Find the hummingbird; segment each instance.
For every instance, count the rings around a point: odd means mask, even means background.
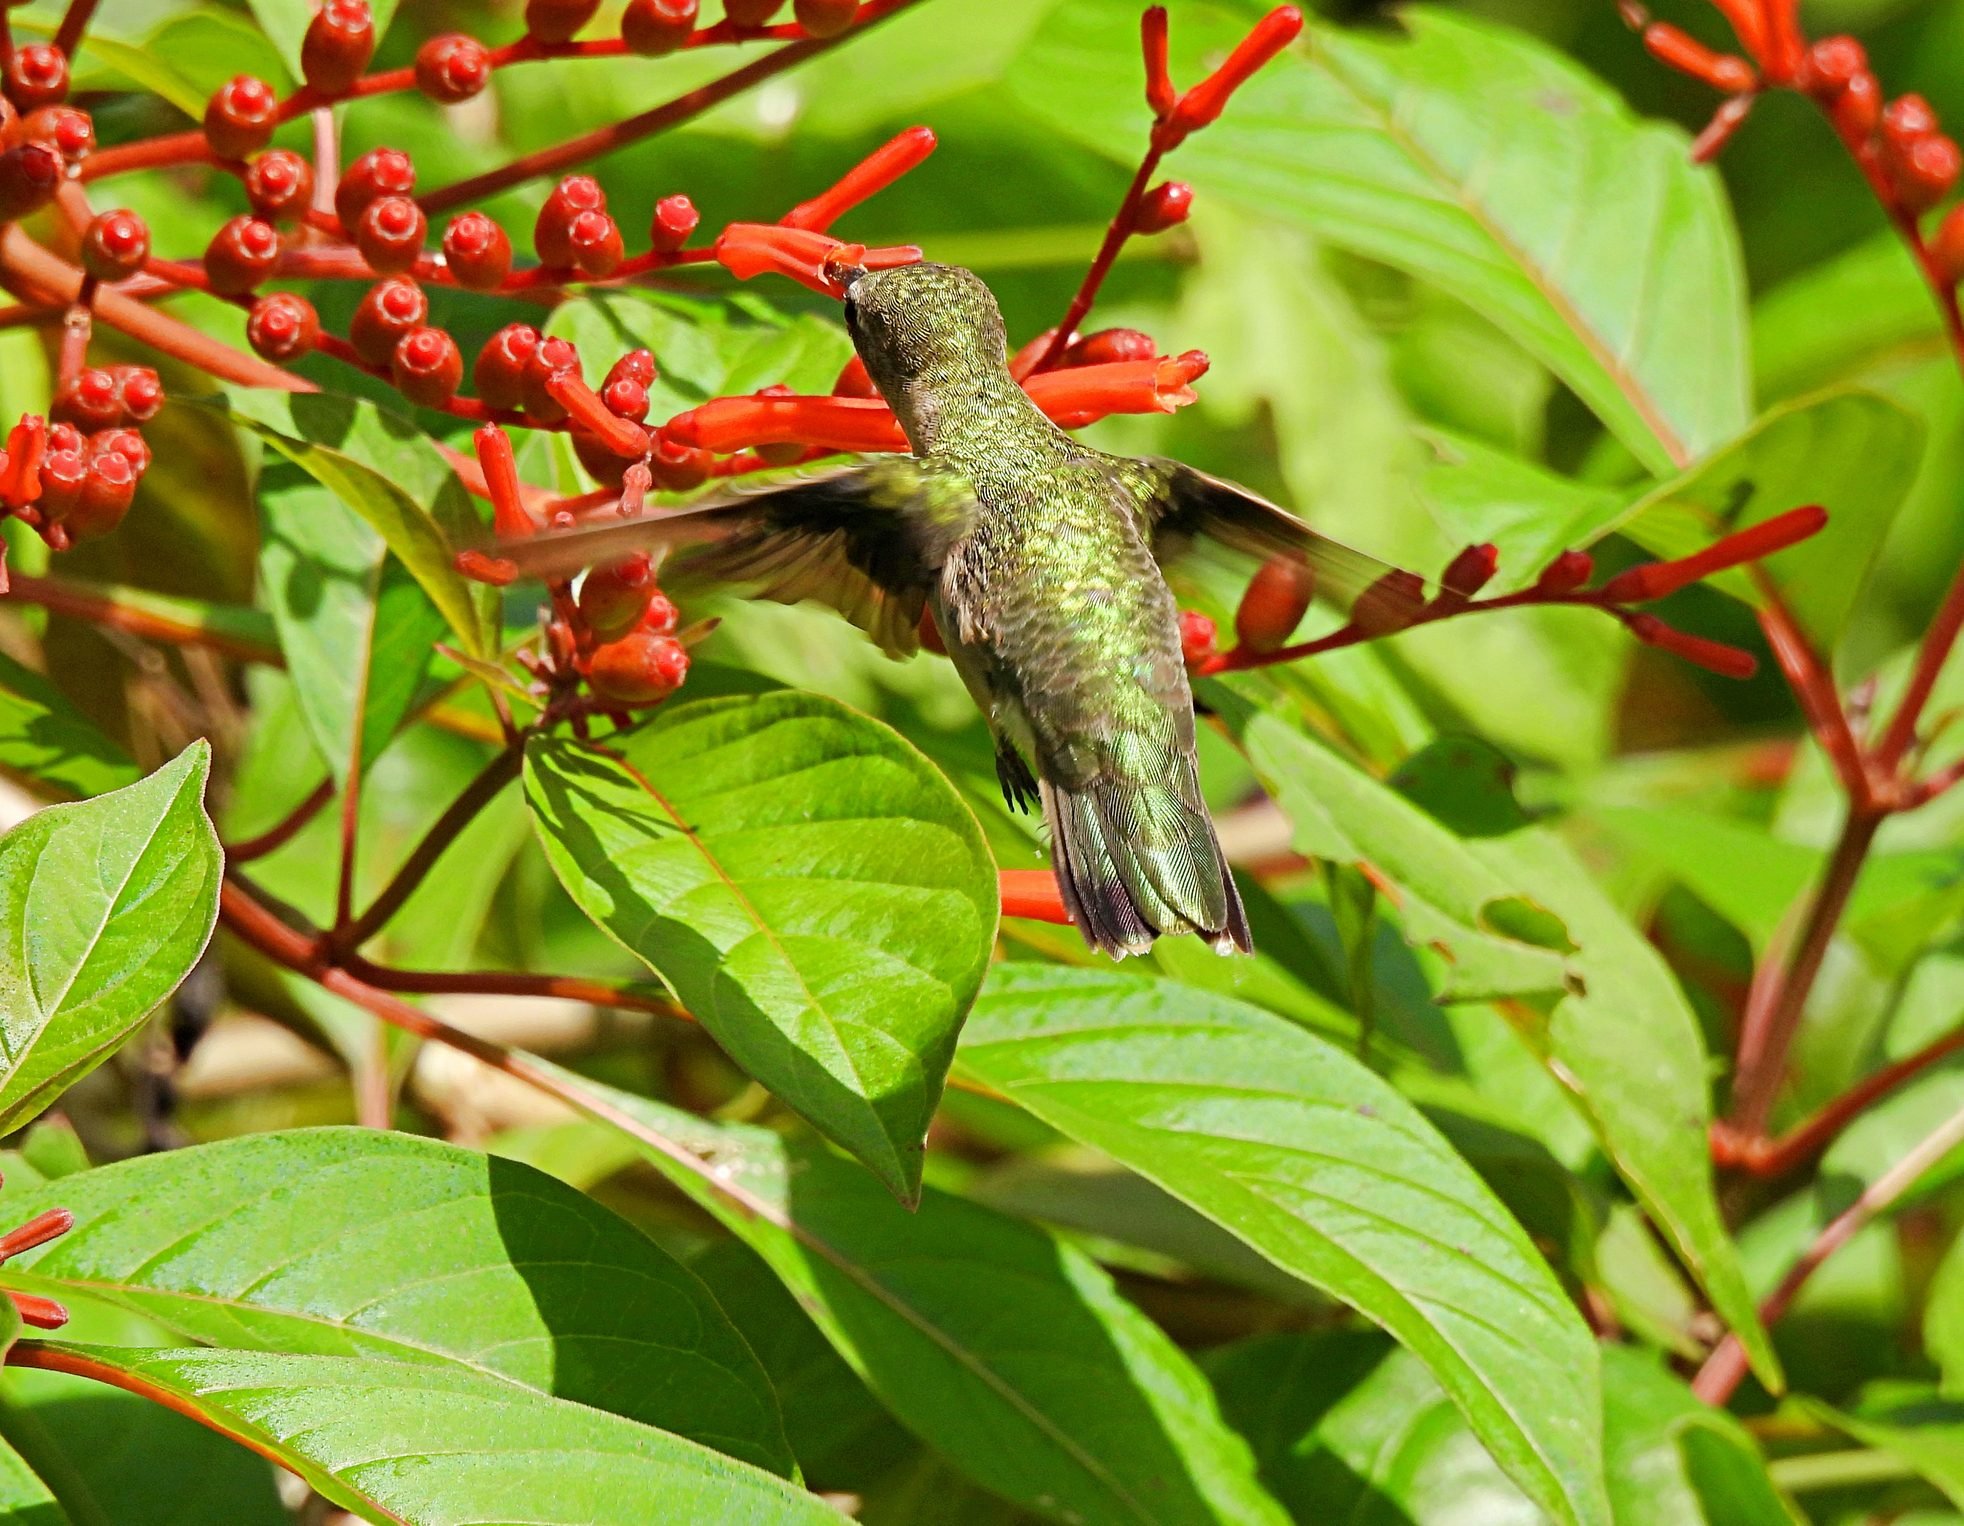
[[[673,566],[687,581],[736,586],[783,603],[811,599],[831,605],[896,657],[916,651],[923,612],[930,612],[949,657],[991,730],[999,783],[1012,810],[1041,806],[1063,905],[1090,947],[1116,957],[1146,953],[1160,934],[1196,934],[1222,954],[1253,951],[1246,914],[1200,789],[1194,704],[1182,647],[1179,611],[1161,568],[1203,537],[1254,558],[1297,557],[1313,568],[1319,593],[1360,591],[1386,570],[1255,494],[1166,458],[1114,456],[1075,439],[1042,413],[1010,373],[1005,326],[989,286],[962,267],[922,262],[875,270],[837,269],[851,342],[912,447],[909,455],[873,455],[658,512],[502,544],[498,551],[524,571],[562,574],[650,547],[686,547]]]

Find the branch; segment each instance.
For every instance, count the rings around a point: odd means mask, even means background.
[[[261,834],[224,848],[224,855],[226,863],[242,863],[269,855],[292,840],[335,795],[334,783],[331,777],[326,778],[280,822]]]

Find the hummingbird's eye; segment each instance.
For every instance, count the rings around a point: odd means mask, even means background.
[[[858,305],[855,297],[848,295],[844,299],[844,317],[849,328],[856,328],[858,320]]]

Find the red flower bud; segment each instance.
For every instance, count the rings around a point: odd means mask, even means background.
[[[671,253],[682,248],[699,223],[700,215],[687,196],[678,194],[664,198],[656,204],[651,223],[650,237],[652,252]]]
[[[1534,586],[1536,591],[1543,594],[1558,595],[1574,592],[1588,582],[1594,571],[1593,559],[1588,553],[1577,550],[1567,550],[1555,559],[1541,572]]]
[[[1455,556],[1441,577],[1441,585],[1449,593],[1463,599],[1471,598],[1484,588],[1497,572],[1499,559],[1498,547],[1491,543],[1482,543],[1467,547]]]
[[[630,706],[657,703],[675,691],[685,679],[691,662],[686,649],[672,637],[636,630],[618,640],[603,645],[594,652],[587,670],[588,681],[597,696]]]
[[[48,449],[39,466],[40,495],[39,504],[45,520],[52,524],[63,523],[79,502],[90,470],[90,462],[78,448]]]
[[[650,597],[639,623],[640,630],[664,636],[674,631],[679,623],[679,612],[676,605],[657,588]]]
[[[1889,102],[1882,116],[1882,130],[1886,145],[1906,147],[1917,139],[1938,130],[1940,124],[1938,116],[1925,97],[1911,92]]]
[[[1797,81],[1801,89],[1821,100],[1831,103],[1840,97],[1857,75],[1867,72],[1868,60],[1864,46],[1852,36],[1839,35],[1822,39],[1814,44],[1802,64]]]
[[[1735,94],[1751,90],[1758,84],[1757,72],[1745,59],[1732,55],[1721,55],[1703,45],[1675,26],[1658,22],[1644,28],[1642,36],[1646,49],[1667,66],[1700,80],[1727,94]]]
[[[645,392],[656,378],[657,371],[653,353],[644,347],[624,352],[608,371],[603,386],[603,392],[617,383],[625,381],[636,383],[643,389],[642,405],[644,412],[632,417],[645,417]]]
[[[1638,613],[1627,617],[1626,624],[1639,641],[1673,653],[1696,665],[1726,677],[1748,680],[1757,670],[1757,663],[1752,654],[1735,647],[1675,629],[1651,614]]]
[[[90,439],[88,453],[91,461],[102,454],[116,454],[125,458],[139,478],[147,469],[151,458],[149,447],[137,430],[130,428],[116,428],[97,433]]]
[[[637,552],[616,563],[592,569],[583,580],[578,597],[578,607],[594,635],[603,642],[614,641],[626,635],[638,626],[656,588],[653,560],[646,552]]]
[[[1173,181],[1163,183],[1149,191],[1140,201],[1134,220],[1135,231],[1145,236],[1160,233],[1187,220],[1193,197],[1192,188],[1186,183]]]
[[[1850,147],[1858,149],[1870,141],[1879,128],[1882,110],[1881,86],[1874,74],[1864,71],[1855,75],[1835,100],[1831,108],[1831,117],[1838,132]]]
[[[120,365],[110,369],[114,378],[122,414],[135,423],[146,423],[155,417],[166,401],[165,389],[157,372],[152,367],[136,365]]]
[[[1964,160],[1955,141],[1940,133],[1932,133],[1914,142],[1900,158],[1885,155],[1899,200],[1912,216],[1919,217],[1939,204],[1957,184]]]
[[[462,379],[463,365],[461,353],[454,339],[440,328],[422,327],[411,331],[398,342],[391,361],[392,380],[399,391],[412,402],[424,407],[442,407],[453,397]]]
[[[93,455],[87,462],[79,492],[62,517],[65,528],[77,540],[106,534],[114,530],[126,514],[133,500],[138,474],[132,462],[119,452],[104,452]]]
[[[350,324],[349,338],[361,361],[379,370],[391,365],[396,347],[405,334],[426,324],[428,317],[428,299],[422,288],[411,278],[398,276],[382,280],[369,289],[358,305]]]
[[[841,35],[853,25],[858,11],[858,0],[794,0],[794,18],[808,35],[819,38],[828,38]]]
[[[855,354],[843,367],[831,391],[834,396],[858,399],[876,399],[879,394],[866,369],[864,362]]]
[[[655,480],[665,491],[686,492],[701,486],[707,479],[713,463],[712,453],[672,439],[664,432],[657,434],[655,448],[649,460]]]
[[[785,227],[823,231],[847,211],[866,200],[920,164],[934,151],[937,141],[932,129],[919,125],[902,131],[847,172],[832,188],[792,209],[780,222]]]
[[[1951,209],[1931,242],[1931,254],[1934,270],[1941,281],[1954,286],[1964,281],[1964,203]]]
[[[51,199],[63,173],[62,161],[59,155],[41,143],[22,143],[0,152],[0,222],[15,220],[43,206]]]
[[[447,267],[459,286],[478,291],[495,290],[509,275],[512,259],[511,243],[502,227],[484,213],[472,211],[453,219],[444,236],[443,249]]]
[[[419,206],[411,199],[401,196],[384,196],[372,201],[362,212],[353,231],[354,242],[365,260],[378,275],[400,274],[412,270],[422,250],[427,234],[427,219]]]
[[[567,417],[567,408],[552,394],[551,385],[555,377],[568,372],[577,373],[578,355],[574,346],[563,338],[548,338],[542,340],[526,359],[519,376],[520,397],[523,408],[536,423],[549,425],[561,422]]]
[[[213,292],[222,295],[243,295],[274,274],[284,246],[280,234],[272,224],[249,216],[238,216],[222,225],[208,246],[204,258],[207,279]]]
[[[310,352],[318,342],[320,326],[316,311],[306,298],[291,293],[275,293],[260,298],[251,310],[247,324],[247,338],[254,352],[263,358],[277,363],[293,360]]]
[[[584,211],[573,219],[567,231],[566,240],[574,267],[589,278],[604,279],[620,265],[624,257],[624,245],[618,226],[608,214],[598,211]]]
[[[86,455],[85,443],[79,431],[72,423],[57,422],[48,426],[46,434],[46,448],[48,452],[63,451],[73,451]]]
[[[1359,596],[1351,611],[1351,624],[1367,636],[1374,637],[1392,634],[1410,626],[1424,608],[1424,582],[1414,573],[1399,568],[1385,573]]]
[[[89,114],[71,106],[56,105],[37,108],[20,121],[16,135],[20,141],[37,142],[48,147],[72,164],[86,156],[95,146],[95,133],[92,119]]]
[[[413,192],[416,176],[413,163],[407,154],[398,149],[378,147],[358,157],[345,171],[335,191],[335,211],[344,228],[352,229],[369,203],[382,196],[408,196]]]
[[[646,419],[651,405],[647,385],[628,376],[606,382],[599,395],[607,409],[618,417],[638,423]]]
[[[488,49],[477,39],[462,33],[449,33],[430,38],[417,52],[414,62],[414,77],[419,91],[437,102],[451,104],[470,99],[482,91],[490,79],[491,65]]]
[[[1265,563],[1247,586],[1234,618],[1238,644],[1256,652],[1270,652],[1284,645],[1306,613],[1314,594],[1316,581],[1313,566],[1293,556],[1278,556]]]
[[[590,21],[599,8],[598,0],[527,0],[524,13],[527,35],[542,43],[555,44],[567,42]]]
[[[1190,670],[1200,669],[1218,653],[1218,634],[1215,622],[1205,614],[1191,610],[1181,610],[1180,615],[1180,635],[1184,662]]]
[[[1300,11],[1293,6],[1282,6],[1269,13],[1248,34],[1216,72],[1187,91],[1178,102],[1173,119],[1183,135],[1215,121],[1235,91],[1300,35],[1304,20]]]
[[[534,245],[540,261],[549,267],[566,268],[576,263],[570,235],[573,223],[583,212],[605,212],[606,196],[598,183],[592,176],[574,175],[563,178],[548,196],[535,222]]]
[[[367,69],[375,51],[376,37],[369,0],[325,0],[304,34],[301,57],[302,76],[308,86],[322,96],[337,97],[346,93]]]
[[[240,74],[221,87],[210,98],[203,117],[204,134],[214,154],[223,159],[241,160],[267,146],[278,121],[278,100],[269,84],[253,76]]]
[[[1165,121],[1178,105],[1177,92],[1170,77],[1168,57],[1168,16],[1164,5],[1153,5],[1141,15],[1141,43],[1146,79],[1146,99],[1157,121]]]
[[[757,27],[767,24],[781,8],[784,0],[726,0],[725,11],[730,22],[736,27]]]
[[[244,177],[246,194],[255,214],[265,220],[279,222],[297,220],[310,209],[316,182],[311,164],[295,151],[275,147],[263,153],[251,163]]]
[[[508,539],[527,536],[537,532],[537,523],[523,502],[513,450],[507,433],[494,423],[474,430],[473,444],[493,507],[493,525],[497,534]]]
[[[35,43],[16,48],[4,67],[5,94],[22,113],[62,101],[69,91],[70,71],[67,56],[61,49],[46,43]]]
[[[57,394],[51,407],[51,417],[60,421],[74,423],[82,430],[91,431],[115,426],[123,421],[124,411],[115,376],[107,368],[89,367],[79,371]]]
[[[677,49],[695,29],[699,11],[698,0],[629,0],[621,21],[623,39],[629,51],[646,56],[659,56]]]
[[[100,281],[116,281],[126,278],[142,268],[150,253],[150,234],[145,220],[130,210],[116,210],[99,214],[88,225],[82,241],[81,260],[85,270]]]
[[[513,323],[495,333],[479,353],[473,368],[473,387],[480,401],[488,408],[501,412],[516,411],[520,404],[520,380],[526,365],[542,340],[538,331],[528,324]]]

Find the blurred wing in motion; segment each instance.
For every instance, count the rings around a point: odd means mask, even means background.
[[[1425,603],[1424,580],[1317,532],[1291,512],[1235,484],[1163,458],[1142,458],[1135,462],[1132,484],[1156,560],[1164,566],[1193,552],[1202,541],[1263,562],[1279,557],[1299,558],[1314,572],[1316,597],[1347,615],[1368,590],[1380,613],[1393,616],[1397,606],[1415,612]]]
[[[812,599],[832,606],[896,657],[916,651],[920,618],[943,559],[974,516],[974,496],[961,474],[908,457],[878,456],[825,470],[724,492],[678,510],[609,521],[500,544],[495,550],[529,576],[561,576],[644,549],[683,548],[664,573],[664,586],[674,591],[710,584],[789,604]]]

